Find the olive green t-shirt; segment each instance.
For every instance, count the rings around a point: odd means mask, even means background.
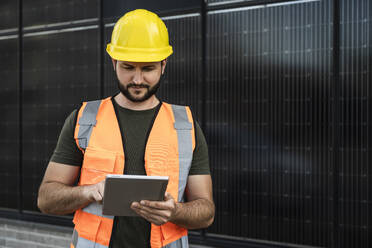
[[[114,97],[112,100],[122,135],[123,144],[125,153],[125,169],[124,174],[137,175],[146,175],[144,164],[144,156],[146,143],[149,131],[160,105],[152,109],[139,111],[127,109],[120,106],[115,102]],[[135,248],[150,247],[150,236],[151,224],[141,217],[115,217],[114,225],[111,240],[110,247],[115,248]],[[74,132],[78,111],[74,110],[67,118],[61,131],[56,147],[50,161],[75,166],[82,166],[83,155],[77,146],[74,137]],[[210,174],[208,152],[206,141],[198,123],[195,120],[195,139],[196,143],[189,175],[195,175]]]

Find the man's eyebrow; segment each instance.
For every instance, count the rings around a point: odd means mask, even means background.
[[[121,64],[129,67],[135,67],[133,65],[125,63],[123,63]]]
[[[142,68],[148,69],[153,68],[156,66],[154,65],[147,65],[142,67]]]

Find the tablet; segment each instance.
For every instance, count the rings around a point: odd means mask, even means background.
[[[133,201],[138,202],[142,200],[160,201],[164,200],[164,196],[168,183],[168,176],[149,176],[127,175],[116,175],[110,174],[106,176],[103,201],[103,215],[124,216],[139,216],[130,207]]]

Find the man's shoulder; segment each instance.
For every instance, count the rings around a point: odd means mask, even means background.
[[[88,99],[84,100],[81,104],[88,103],[92,103],[103,102],[112,101],[113,96],[109,96],[109,97],[97,99]]]
[[[80,103],[80,106],[76,109],[78,113],[79,112],[86,108],[89,106],[90,113],[92,111],[97,111],[100,107],[101,106],[105,103],[106,103],[110,102],[112,105],[112,98],[111,96],[106,98],[100,99],[95,99],[97,100],[91,99],[87,99],[87,100]]]
[[[184,107],[190,107],[187,105],[178,103],[174,103],[162,101],[160,102],[170,105]]]
[[[170,103],[162,101],[161,103],[164,105],[168,106],[174,109],[185,109],[185,108],[190,110],[191,112],[191,107],[187,105],[180,104]]]

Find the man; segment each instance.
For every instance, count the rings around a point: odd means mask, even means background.
[[[64,124],[56,147],[39,190],[38,206],[42,212],[52,214],[66,214],[75,212],[74,221],[75,227],[71,247],[77,248],[82,247],[188,247],[187,229],[196,229],[208,227],[213,221],[215,208],[212,197],[212,185],[209,169],[206,142],[198,124],[194,121],[189,108],[161,102],[155,95],[167,63],[167,57],[172,54],[172,48],[168,42],[168,33],[164,23],[156,14],[145,10],[136,10],[127,13],[116,24],[113,31],[111,43],[107,45],[107,51],[112,59],[113,67],[117,76],[120,93],[111,98],[84,103],[80,109],[73,111]],[[101,202],[104,196],[104,181],[106,174],[124,174],[169,176],[169,181],[164,201],[142,201],[132,203],[131,208],[137,213],[138,217],[103,216]],[[77,178],[79,183],[75,185]]]

